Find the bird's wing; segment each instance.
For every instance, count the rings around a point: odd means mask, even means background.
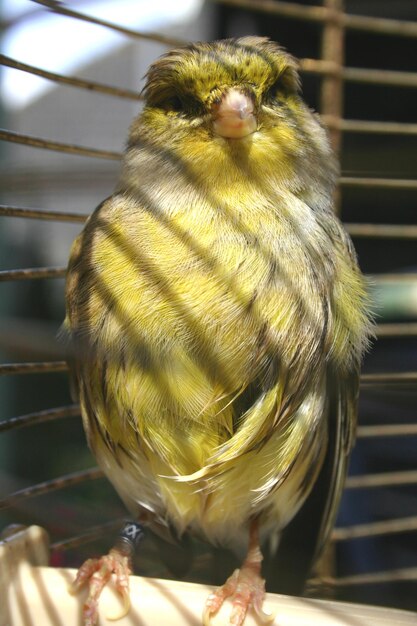
[[[335,521],[347,471],[349,455],[354,441],[356,428],[356,410],[358,391],[359,371],[352,372],[349,377],[342,380],[333,372],[329,371],[328,378],[328,442],[327,451],[321,471],[313,489],[303,506],[289,525],[283,530],[277,553],[266,559],[266,568],[272,570],[269,580],[274,581],[274,588],[269,590],[293,595],[301,594],[313,567],[327,543]]]

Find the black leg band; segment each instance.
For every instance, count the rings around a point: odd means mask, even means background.
[[[131,556],[140,542],[143,538],[145,534],[144,527],[140,524],[136,522],[132,521],[127,521],[119,533],[117,538],[116,545],[117,548],[127,555]]]

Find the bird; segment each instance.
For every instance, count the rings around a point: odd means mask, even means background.
[[[66,282],[66,315],[64,326],[68,341],[74,392],[79,400],[86,437],[95,458],[135,520],[149,527],[174,528],[179,537],[188,532],[241,555],[242,566],[210,594],[203,609],[203,623],[208,625],[228,596],[232,601],[230,623],[241,626],[250,608],[267,619],[263,606],[266,585],[260,569],[267,544],[286,554],[303,584],[328,539],[333,526],[355,435],[359,372],[372,332],[371,309],[366,281],[359,268],[353,244],[334,212],[334,192],[339,170],[324,124],[302,99],[297,60],[282,47],[266,37],[248,36],[211,42],[195,42],[167,52],[150,66],[143,91],[144,107],[130,127],[119,179],[113,194],[99,205],[72,246]],[[96,623],[100,591],[113,572],[127,608],[130,561],[116,546],[109,554],[81,565],[74,586],[90,585],[84,612],[85,625]]]

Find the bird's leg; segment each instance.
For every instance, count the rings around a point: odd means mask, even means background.
[[[73,594],[88,582],[89,590],[88,596],[83,608],[83,614],[84,626],[93,626],[97,623],[99,598],[103,589],[109,580],[114,575],[116,589],[122,597],[123,603],[123,608],[120,614],[108,618],[113,620],[118,619],[126,615],[130,608],[129,585],[129,577],[132,572],[132,556],[137,545],[144,535],[143,526],[135,522],[127,522],[119,534],[115,544],[108,554],[98,558],[88,559],[80,568],[70,590]]]
[[[232,611],[229,622],[235,626],[242,626],[248,609],[252,606],[263,622],[272,622],[276,616],[265,613],[262,609],[265,593],[265,582],[261,575],[261,565],[263,558],[260,548],[258,521],[254,520],[251,524],[250,528],[248,553],[240,569],[236,569],[223,586],[215,590],[207,599],[203,617],[204,626],[209,626],[211,622],[211,617],[218,612],[226,598],[230,597],[232,601]]]

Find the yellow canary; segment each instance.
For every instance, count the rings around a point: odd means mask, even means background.
[[[261,612],[265,584],[261,576],[261,546],[268,536],[280,534],[317,491],[316,529],[311,556],[318,555],[332,528],[355,431],[359,365],[370,334],[369,301],[352,245],[331,207],[337,168],[325,131],[318,118],[302,101],[296,61],[284,50],[264,37],[246,37],[209,43],[198,43],[166,53],[150,67],[144,92],[146,106],[131,126],[120,179],[114,194],[97,208],[73,245],[67,280],[67,329],[74,347],[74,370],[87,440],[98,462],[136,520],[149,524],[171,524],[181,533],[197,533],[213,543],[248,550],[242,566],[208,600],[203,615],[206,624],[229,594],[233,598],[231,623],[242,625],[249,605]],[[95,623],[98,598],[104,579],[115,570],[122,595],[127,596],[128,559],[115,549],[107,556],[82,566],[75,586],[91,579],[84,623]]]

